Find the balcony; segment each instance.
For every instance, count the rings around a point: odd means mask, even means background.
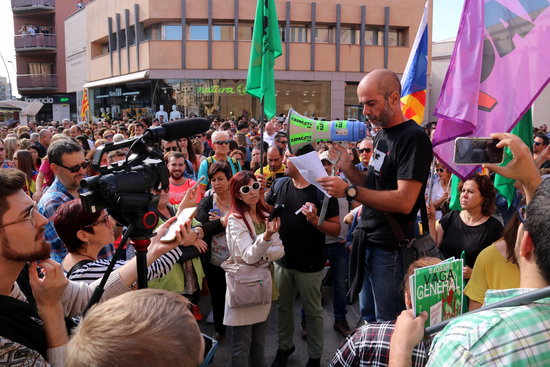
[[[21,13],[25,13],[39,11],[50,11],[55,9],[55,0],[11,0],[12,4],[12,10],[14,14]]]
[[[56,34],[37,34],[35,35],[15,35],[14,38],[15,50],[19,52],[36,51],[55,51],[56,47]]]
[[[57,79],[57,75],[53,74],[27,74],[23,75],[18,75],[17,80],[18,90],[23,91],[29,91],[48,90],[57,89],[58,82]]]

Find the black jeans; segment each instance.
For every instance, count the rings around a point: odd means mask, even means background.
[[[226,285],[225,272],[221,267],[212,264],[206,261],[203,261],[203,267],[211,296],[211,300],[214,319],[214,325],[216,333],[223,335],[226,333],[226,327],[223,323],[225,302]]]

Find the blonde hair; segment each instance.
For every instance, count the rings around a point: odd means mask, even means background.
[[[152,289],[144,289],[129,292],[94,306],[80,324],[67,346],[65,363],[66,367],[93,366],[97,367],[118,366],[161,366],[194,367],[198,366],[203,357],[200,357],[202,338],[199,328],[189,309],[189,302],[182,296],[168,291]]]

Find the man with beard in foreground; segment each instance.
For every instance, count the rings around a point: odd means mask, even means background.
[[[350,283],[350,294],[354,302],[362,286],[365,268],[372,285],[376,309],[376,318],[378,322],[394,320],[405,307],[401,286],[403,275],[401,248],[396,240],[387,218],[390,214],[401,228],[406,238],[414,238],[414,225],[419,206],[418,199],[423,185],[427,179],[432,158],[432,148],[430,140],[423,130],[412,120],[405,120],[400,106],[401,86],[396,74],[386,69],[377,69],[366,75],[359,84],[357,91],[359,101],[363,106],[363,113],[374,127],[382,128],[375,138],[373,151],[366,173],[359,171],[348,159],[341,159],[339,164],[341,169],[351,184],[336,176],[323,177],[318,180],[329,194],[337,198],[345,197],[349,200],[355,200],[363,204],[361,220],[361,225],[355,230],[349,271]],[[330,160],[335,161],[339,152],[343,157],[347,154],[346,150],[338,144],[333,144],[330,151]],[[369,255],[365,261],[367,247]]]
[[[26,180],[24,173],[14,169],[2,169],[0,173],[0,365],[19,366],[63,366],[64,347],[68,340],[64,317],[81,315],[100,279],[90,284],[69,281],[65,276],[60,264],[50,258],[50,245],[45,239],[45,226],[49,221],[38,212],[33,201],[23,190]],[[128,291],[137,278],[135,262],[131,266],[123,267],[112,272],[107,282],[102,299],[107,299]],[[182,226],[177,233],[175,242],[165,245],[173,248],[183,241],[188,229]],[[174,220],[170,220],[158,230],[158,235],[151,240],[155,243]]]
[[[181,152],[173,151],[168,155],[167,166],[170,174],[169,183],[169,202],[173,205],[179,205],[186,193],[196,182],[196,181],[187,178],[183,175],[186,169],[186,162],[185,158]],[[197,194],[197,204],[202,198],[202,193]]]

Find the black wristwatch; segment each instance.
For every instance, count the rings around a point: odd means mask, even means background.
[[[357,195],[358,192],[357,187],[355,184],[350,184],[346,189],[345,191],[346,197],[347,200],[350,201],[354,200]]]

